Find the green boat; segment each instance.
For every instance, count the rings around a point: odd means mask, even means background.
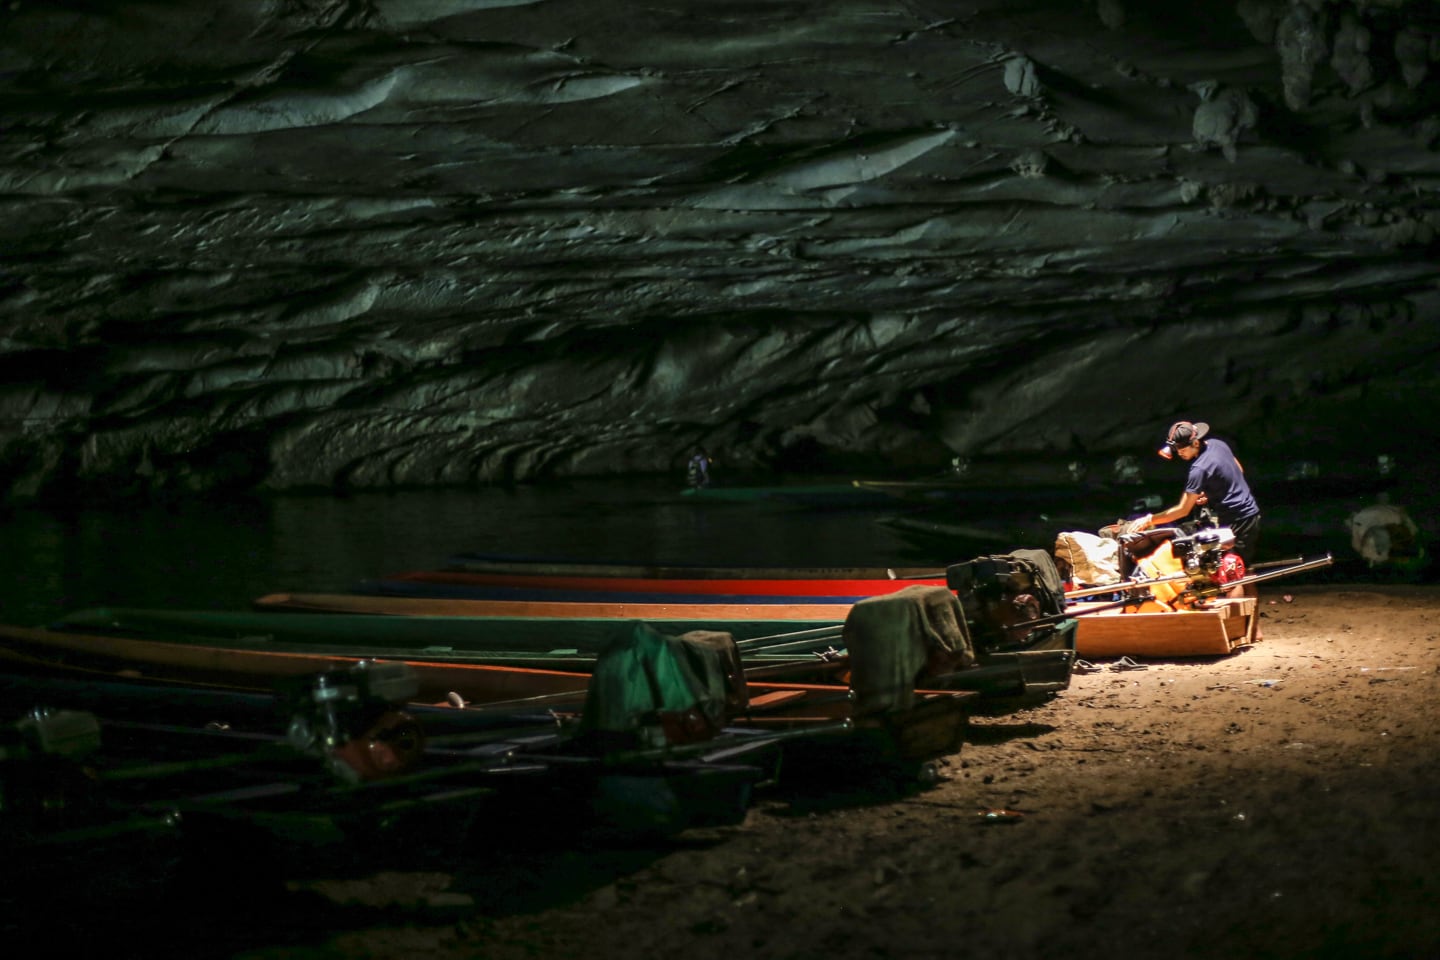
[[[49,625],[52,630],[229,647],[239,649],[444,662],[475,663],[588,672],[600,652],[632,632],[633,621],[611,618],[544,617],[424,617],[252,611],[223,611],[101,607],[70,612]],[[677,635],[698,631],[728,633],[736,640],[747,670],[821,659],[816,655],[840,645],[843,621],[678,619],[644,621],[661,633]]]
[[[892,660],[902,652],[909,658],[894,685],[914,687],[922,670],[936,689],[968,689],[1001,696],[1048,694],[1068,687],[1074,654],[1075,621],[1052,625],[1018,641],[985,639],[968,658],[944,655],[933,660],[927,652],[942,634],[954,649],[970,648],[969,631],[954,593],[941,586],[915,585],[841,609],[845,618],[828,621],[779,619],[646,619],[641,621],[602,617],[473,617],[108,608],[93,608],[70,613],[49,626],[54,635],[104,637],[201,648],[237,654],[379,659],[489,669],[518,668],[578,676],[591,673],[601,652],[631,636],[637,621],[662,634],[722,633],[733,639],[747,680],[823,683],[858,670],[857,660]]]

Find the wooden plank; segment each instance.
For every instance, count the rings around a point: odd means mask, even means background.
[[[1174,657],[1227,655],[1243,644],[1253,642],[1255,607],[1253,598],[1211,601],[1210,609],[1159,613],[1101,612],[1077,617],[1076,648],[1080,657],[1139,656]],[[1076,605],[1075,612],[1083,612],[1084,605]]]

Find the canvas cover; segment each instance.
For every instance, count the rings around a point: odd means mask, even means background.
[[[1075,586],[1101,586],[1120,582],[1122,578],[1121,569],[1120,544],[1116,538],[1104,537],[1082,531],[1072,531],[1058,533],[1054,550],[1055,557],[1068,563]]]
[[[1042,615],[1055,615],[1064,612],[1065,604],[1063,584],[1053,558],[1048,551],[1036,549],[1017,549],[1012,552],[1011,556],[1029,567],[1032,583],[1030,592],[1036,597]]]
[[[697,630],[677,636],[664,635],[642,621],[633,621],[628,630],[600,653],[589,685],[581,725],[582,731],[618,742],[631,739],[649,744],[694,742],[715,735],[728,716],[745,708],[745,688],[738,650],[730,633]]]
[[[975,665],[975,655],[960,603],[953,593],[943,586],[913,585],[892,593],[862,599],[853,605],[842,628],[842,638],[848,652],[851,670],[850,685],[855,694],[857,714],[908,709],[913,703],[917,680],[924,675],[948,673]]]

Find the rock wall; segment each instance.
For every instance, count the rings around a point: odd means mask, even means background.
[[[582,0],[16,2],[0,9],[0,488],[6,501],[170,490],[342,488],[453,484],[677,469],[695,443],[737,466],[906,472],[964,457],[1130,453],[1151,449],[1174,418],[1202,418],[1253,448],[1316,459],[1430,458],[1437,373],[1440,4],[1429,2],[1017,3],[683,2],[649,6]]]

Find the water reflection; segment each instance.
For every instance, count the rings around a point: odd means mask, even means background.
[[[697,503],[681,498],[669,484],[597,481],[560,487],[423,491],[347,496],[256,497],[50,513],[30,509],[0,520],[0,618],[9,623],[43,623],[67,609],[106,605],[237,609],[265,593],[281,591],[344,592],[363,580],[405,570],[432,567],[461,552],[564,556],[655,563],[669,562],[794,564],[899,563],[915,549],[874,522],[876,511],[813,510],[780,504]]]
[[[460,489],[333,496],[248,497],[54,513],[25,509],[0,518],[0,618],[9,623],[40,624],[69,609],[107,605],[238,609],[271,592],[345,592],[361,581],[401,571],[437,567],[459,552],[538,555],[623,562],[797,565],[935,566],[1019,547],[1049,548],[1056,530],[1095,530],[1126,512],[1137,491],[1129,486],[1099,491],[1087,498],[1074,489],[1014,487],[969,501],[917,508],[944,510],[947,531],[975,526],[974,537],[917,538],[914,531],[876,521],[908,512],[901,502],[822,508],[775,502],[696,502],[665,481],[604,480],[542,487]],[[1344,518],[1370,499],[1353,494],[1283,498],[1267,489],[1263,550],[1278,557],[1334,551],[1338,561],[1351,553]],[[1435,487],[1425,486],[1429,497],[1407,502],[1428,534]],[[1332,576],[1349,577],[1354,570],[1339,563]]]

